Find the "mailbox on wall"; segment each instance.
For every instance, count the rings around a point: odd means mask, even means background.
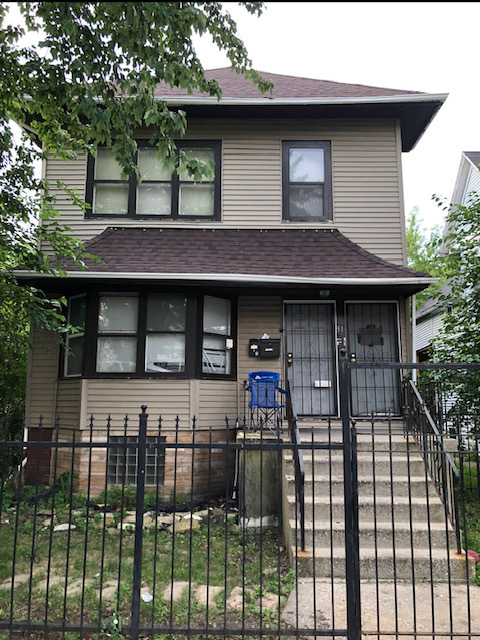
[[[280,358],[280,339],[265,339],[250,339],[249,344],[249,357],[275,358]]]
[[[280,358],[280,339],[259,339],[259,356],[265,358]]]

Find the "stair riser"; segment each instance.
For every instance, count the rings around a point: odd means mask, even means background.
[[[415,456],[408,460],[406,456],[396,457],[381,456],[379,455],[374,457],[370,456],[359,456],[357,459],[357,472],[359,476],[363,475],[373,477],[373,469],[375,469],[375,476],[404,476],[425,477],[425,467],[422,459]],[[314,474],[318,476],[324,476],[336,473],[336,470],[343,470],[343,461],[337,457],[330,461],[328,457],[316,456],[314,462]],[[312,475],[312,458],[304,455],[303,457],[305,472],[307,477]]]
[[[426,523],[428,514],[431,522],[436,522],[441,523],[445,522],[445,510],[441,503],[436,501],[431,503],[427,511],[426,504],[394,504],[394,520],[397,522],[409,522],[411,516],[413,522]],[[305,517],[307,521],[310,521],[321,518],[331,518],[335,521],[342,522],[344,518],[344,508],[343,504],[331,504],[317,502],[314,507],[308,500],[305,504]],[[375,519],[378,521],[387,522],[392,519],[392,512],[391,505],[379,504],[359,504],[359,517],[360,523],[372,521]],[[295,504],[289,503],[289,518],[295,518]]]
[[[406,481],[394,481],[393,486],[393,490],[389,482],[383,481],[377,482],[374,487],[373,480],[364,481],[360,480],[358,483],[358,492],[359,496],[365,498],[397,496],[410,497],[419,497],[426,496],[427,489],[431,498],[436,495],[435,490],[431,482],[426,483],[423,478],[412,478],[410,482]],[[343,479],[333,477],[331,482],[326,478],[319,480],[315,480],[314,484],[311,480],[305,480],[305,495],[311,497],[314,489],[314,497],[326,497],[330,495],[333,497],[343,497],[344,493],[344,488]],[[289,479],[287,485],[289,493],[294,494],[294,488],[295,484],[293,479]]]
[[[391,531],[382,530],[378,529],[375,536],[372,528],[367,531],[362,530],[360,534],[360,549],[393,549],[394,543],[396,548],[409,548],[411,545],[411,531],[403,529],[395,531],[395,538],[393,538]],[[456,540],[453,532],[439,531],[431,531],[430,535],[425,531],[420,531],[413,530],[413,545],[416,550],[422,548],[427,549],[430,547],[439,549],[447,548],[447,540],[450,549],[456,549]],[[313,549],[313,542],[316,549],[320,548],[341,547],[345,545],[344,530],[317,529],[313,537],[311,529],[306,530],[305,535],[306,546]],[[300,535],[298,531],[298,540]]]
[[[404,438],[391,438],[385,437],[380,441],[369,436],[363,436],[357,439],[356,450],[360,453],[375,451],[377,453],[385,452],[386,453],[392,452],[403,453],[407,456],[407,451],[411,454],[419,453],[417,445],[411,442],[407,442]],[[313,441],[314,445],[337,446],[343,445],[343,437],[338,433],[329,440],[327,436],[320,436],[316,434],[313,435],[313,440],[310,432],[300,432],[300,438],[303,445],[310,445]],[[304,449],[307,451],[310,449]]]
[[[392,560],[380,560],[377,565],[374,559],[360,559],[360,579],[367,580],[410,581],[414,578],[416,582],[424,581],[429,582],[453,582],[466,583],[466,573],[465,560],[459,557],[458,561],[437,560],[431,561],[427,555],[422,558],[416,558],[414,565],[410,560],[398,559],[395,564],[395,568]],[[334,578],[345,579],[346,575],[345,562],[343,558],[334,558],[332,563],[327,558],[315,558],[315,577],[332,578],[332,568]],[[299,567],[299,576],[304,577],[310,577],[314,575],[312,559],[308,562],[302,562]]]

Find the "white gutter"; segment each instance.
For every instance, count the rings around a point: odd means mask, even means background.
[[[216,97],[204,96],[155,96],[155,99],[164,101],[170,106],[180,106],[184,104],[209,105],[213,104],[247,106],[254,106],[265,105],[266,103],[281,106],[304,105],[340,105],[363,104],[413,103],[436,102],[440,101],[443,102],[447,99],[448,94],[413,94],[408,95],[346,98],[348,97],[330,98],[271,98],[267,96],[256,98],[234,98],[222,97],[219,101]]]
[[[240,274],[199,273],[174,273],[104,272],[79,271],[71,272],[66,271],[66,277],[74,279],[86,277],[90,279],[106,279],[117,280],[122,279],[145,280],[183,280],[202,281],[206,280],[224,282],[257,282],[328,285],[393,285],[432,284],[438,280],[434,278],[422,278],[418,277],[404,278],[311,278],[305,277]],[[56,277],[49,274],[38,274],[34,272],[15,271],[14,276],[21,278],[33,277],[38,278],[52,278]]]

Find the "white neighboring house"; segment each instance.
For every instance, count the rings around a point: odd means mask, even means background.
[[[440,303],[438,298],[431,298],[416,311],[416,327],[415,348],[418,362],[423,362],[429,359],[429,353],[434,338],[442,328],[444,316],[449,304]],[[451,201],[451,205],[463,205],[467,203],[469,194],[473,192],[480,193],[480,152],[463,152]],[[445,238],[453,230],[447,222],[443,234]],[[450,287],[447,283],[441,289],[441,293],[448,293]],[[447,250],[441,246],[440,254]]]

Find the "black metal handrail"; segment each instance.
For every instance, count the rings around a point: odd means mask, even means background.
[[[461,533],[458,500],[458,489],[460,485],[460,475],[453,458],[445,447],[444,436],[438,428],[414,382],[410,379],[407,389],[407,406],[411,412],[407,412],[406,418],[407,432],[411,431],[419,445],[420,449],[427,471],[434,483],[439,496],[445,507],[447,515],[455,531],[457,546],[457,553],[461,553],[462,549]]]
[[[292,445],[292,452],[294,464],[296,495],[296,510],[298,515],[300,527],[300,542],[301,550],[305,551],[305,471],[302,451],[300,447],[301,443],[300,435],[296,413],[294,409],[294,405],[290,382],[291,381],[287,381],[286,413],[290,438]]]

